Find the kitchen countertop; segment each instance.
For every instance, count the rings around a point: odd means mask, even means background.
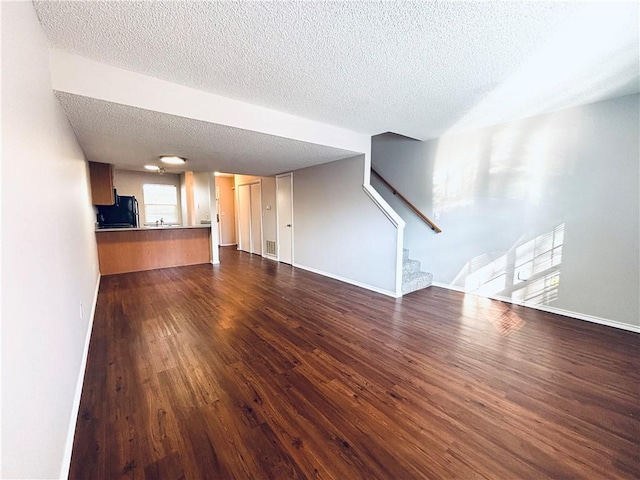
[[[212,224],[202,224],[198,225],[183,226],[181,225],[157,226],[159,227],[151,226],[136,227],[124,228],[97,228],[95,233],[102,232],[113,232],[136,231],[160,231],[164,230],[185,229],[196,229],[205,228],[210,229]]]

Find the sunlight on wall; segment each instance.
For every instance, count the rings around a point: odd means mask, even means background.
[[[491,140],[491,151],[489,167],[489,175],[495,175],[502,174],[511,170],[511,163],[522,133],[519,127],[516,124],[515,126],[501,130],[495,133]]]
[[[539,279],[530,281],[526,286],[512,293],[511,297],[513,301],[521,303],[525,302],[533,304],[539,304],[548,305],[557,299],[560,280],[560,270],[555,270]]]
[[[524,127],[523,122],[517,122],[474,132],[441,138],[438,143],[433,174],[433,211],[439,214],[457,208],[471,205],[477,201],[477,197],[519,200],[536,207],[542,199],[543,191],[550,177],[556,177],[564,173],[567,167],[567,160],[562,152],[551,147],[562,133],[562,128],[556,128],[555,121],[546,119],[533,126]]]
[[[515,264],[513,280],[513,284],[516,285],[532,277],[540,274],[553,267],[560,266],[562,259],[562,251],[564,240],[564,224],[560,224],[551,231],[540,235],[533,239],[515,248]]]
[[[438,153],[433,175],[433,203],[435,211],[443,211],[472,203],[479,166],[482,156],[480,137],[470,144],[472,145],[443,141],[438,147]]]
[[[545,111],[555,110],[588,103],[612,96],[636,93],[639,67],[638,50],[638,7],[632,2],[585,4],[580,14],[558,26],[554,34],[517,70],[456,123],[450,127],[449,132],[475,128],[479,126],[502,123],[514,118],[530,117]]]
[[[453,283],[464,281],[464,291],[484,296],[495,296],[508,297],[517,302],[526,302],[540,304],[547,304],[556,299],[560,281],[560,267],[562,260],[565,224],[560,224],[551,230],[537,236],[530,240],[517,242],[505,253],[492,260],[489,255],[484,254],[469,261],[458,275]]]
[[[464,275],[464,288],[466,292],[476,293],[485,296],[491,296],[505,289],[507,277],[507,256],[503,255],[483,266],[476,269],[474,266],[487,259],[489,255],[482,255],[471,260],[465,267],[466,272]]]
[[[549,164],[556,163],[558,159],[551,159],[552,155],[549,146],[552,142],[552,138],[553,131],[548,124],[541,131],[537,131],[528,136],[523,153],[523,162],[525,163],[527,176],[525,189],[528,199],[531,203],[536,205],[540,202]]]

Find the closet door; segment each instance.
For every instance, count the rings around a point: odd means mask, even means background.
[[[238,190],[238,249],[244,251],[251,253],[251,194],[250,185],[239,185]]]

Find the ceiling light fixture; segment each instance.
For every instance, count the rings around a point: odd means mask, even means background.
[[[160,169],[160,167],[155,165],[146,165],[143,167],[147,170],[154,171],[159,171]]]
[[[163,163],[174,165],[181,165],[187,162],[183,157],[175,156],[161,156],[160,159]]]

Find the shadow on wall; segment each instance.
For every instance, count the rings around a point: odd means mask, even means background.
[[[553,180],[567,173],[567,149],[558,147],[560,137],[566,137],[567,132],[555,125],[554,119],[544,116],[455,136],[441,138],[438,143],[433,176],[434,210],[438,214],[474,203],[478,198],[507,200],[516,205],[535,207],[554,196],[558,197],[562,192],[553,184]]]

